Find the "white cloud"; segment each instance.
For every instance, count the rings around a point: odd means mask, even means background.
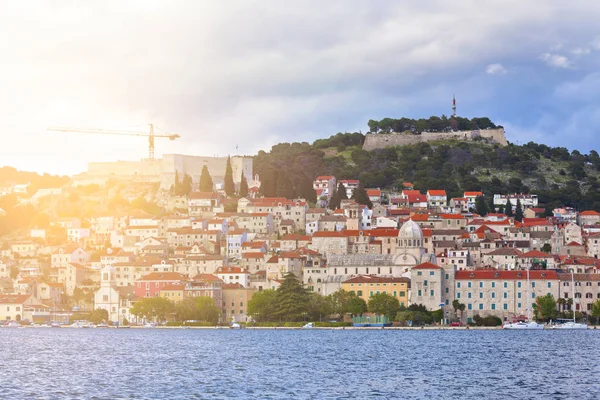
[[[584,48],[578,47],[571,50],[571,53],[577,56],[586,55],[590,54],[591,52],[592,51],[588,48]]]
[[[572,68],[572,63],[567,57],[557,54],[544,53],[539,57],[546,65],[557,68],[562,68],[567,69]]]
[[[493,63],[495,64],[489,64],[485,69],[487,74],[494,75],[501,75],[506,74],[507,70],[505,67],[498,63]]]

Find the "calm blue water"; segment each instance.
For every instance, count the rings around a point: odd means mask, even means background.
[[[285,330],[48,329],[6,329],[0,329],[0,399],[105,399],[304,398],[308,399],[391,398],[411,399],[422,398],[445,398],[600,399],[600,330],[576,331],[495,331]]]

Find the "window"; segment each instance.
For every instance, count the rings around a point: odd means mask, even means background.
[[[405,295],[405,291],[400,291],[400,297],[404,297]]]
[[[504,291],[503,296],[506,300],[507,296],[507,293],[505,292]]]
[[[517,303],[517,307],[520,308],[521,308],[521,303]]]
[[[418,276],[422,276],[422,271],[418,271],[417,274]]]
[[[432,276],[436,273],[434,271],[430,271],[430,274],[428,275]]]
[[[492,288],[495,288],[495,282],[492,282],[491,285]]]
[[[517,298],[521,298],[521,293],[520,291],[517,295]]]
[[[449,289],[447,286],[445,289],[445,293],[448,294],[449,293]]]
[[[521,288],[521,282],[518,282],[517,285],[518,288]]]
[[[468,288],[471,288],[472,287],[472,283],[470,282],[468,282]]]
[[[479,287],[482,288],[483,288],[483,282],[480,281],[479,283]]]
[[[483,298],[483,293],[481,292],[480,291],[479,296],[480,299]]]
[[[418,296],[422,296],[422,290],[419,289],[418,292]]]
[[[361,297],[363,294],[362,290],[358,290],[357,292],[357,296]]]
[[[483,304],[479,304],[479,310],[483,310]]]
[[[457,299],[460,299],[460,293],[459,291],[456,295]]]
[[[496,303],[492,303],[491,305],[491,309],[494,310],[496,309],[495,304]]]
[[[469,303],[467,308],[469,309],[467,310],[472,310],[472,305],[473,304]]]
[[[551,282],[548,282],[547,285],[548,288],[551,288],[551,284],[552,286]]]
[[[432,296],[433,298],[434,294],[434,290],[430,290],[430,296]]]
[[[530,287],[535,288],[535,282],[531,282],[531,283],[532,286]]]
[[[503,304],[503,308],[504,310],[508,310],[508,304],[504,303],[506,304]]]
[[[109,300],[109,296],[107,295],[103,295],[103,300],[104,302],[108,302]]]
[[[491,298],[495,298],[495,292],[492,292],[491,294]]]
[[[472,296],[471,292],[468,292],[468,295],[467,293],[469,300]]]
[[[428,285],[428,281],[426,280],[425,279],[423,285],[426,286]]]

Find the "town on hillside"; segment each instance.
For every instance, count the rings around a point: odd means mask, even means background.
[[[534,312],[541,320],[575,312],[579,318],[590,319],[600,303],[600,213],[593,211],[579,211],[566,207],[550,209],[539,204],[536,194],[464,192],[460,198],[449,198],[441,187],[420,191],[405,181],[403,190],[385,192],[377,188],[364,188],[358,180],[338,180],[333,176],[317,176],[313,182],[317,203],[311,204],[304,199],[261,197],[259,176],[228,183],[226,173],[224,185],[202,182],[190,191],[173,188],[160,199],[165,211],[161,216],[140,209],[109,212],[83,217],[53,217],[45,224],[3,236],[0,257],[0,320],[36,324],[59,323],[95,318],[111,326],[187,320],[227,324],[269,320],[272,316],[265,309],[266,294],[290,291],[290,280],[296,279],[309,295],[330,299],[345,293],[370,306],[324,312],[318,318],[342,320],[359,315],[380,314],[370,300],[384,296],[397,305],[394,312],[410,309],[439,313],[438,324],[467,324],[481,318],[494,317],[503,322],[516,320]],[[553,298],[554,310],[541,309],[537,298]],[[200,311],[191,313],[176,304],[191,304]],[[20,197],[20,187],[0,193]]]

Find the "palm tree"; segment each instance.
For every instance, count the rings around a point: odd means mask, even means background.
[[[464,303],[461,303],[459,304],[459,308],[461,315],[460,321],[462,324],[463,320],[463,313],[466,308],[466,305]]]

